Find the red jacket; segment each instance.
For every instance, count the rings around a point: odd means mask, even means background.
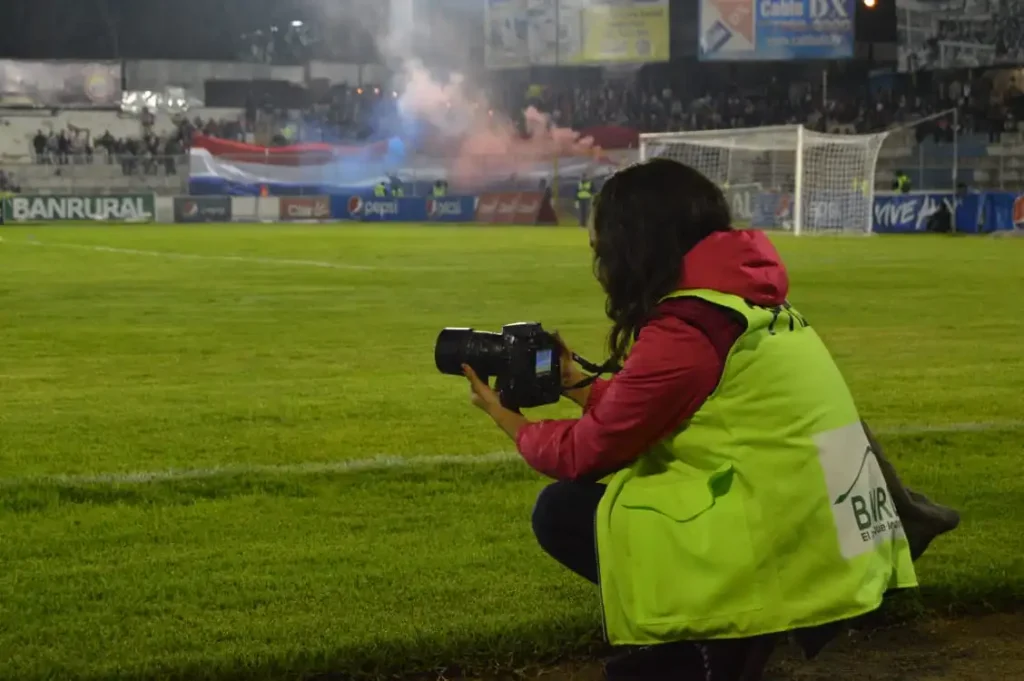
[[[650,447],[670,434],[696,413],[718,384],[730,349],[745,329],[744,321],[733,312],[696,298],[671,299],[658,306],[656,316],[643,327],[621,371],[609,380],[595,382],[581,419],[537,421],[520,429],[516,445],[526,462],[539,472],[556,479],[575,479],[585,476],[607,474],[629,465]],[[755,304],[775,306],[784,303],[788,290],[788,277],[777,251],[763,232],[740,230],[709,235],[685,256],[678,289],[703,288],[738,295]]]

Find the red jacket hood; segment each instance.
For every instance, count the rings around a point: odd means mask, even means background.
[[[775,306],[785,302],[788,292],[788,274],[775,247],[763,232],[754,230],[736,230],[713,233],[702,240],[684,257],[679,289],[709,289],[738,296],[758,305]]]

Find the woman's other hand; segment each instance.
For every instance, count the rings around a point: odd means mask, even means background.
[[[570,388],[588,377],[573,360],[573,353],[557,331],[554,336],[560,347],[561,382],[563,390],[566,396],[581,407],[586,405],[590,392],[590,385],[579,388]]]

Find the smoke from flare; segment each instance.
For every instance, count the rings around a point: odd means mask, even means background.
[[[510,119],[493,110],[484,97],[471,95],[462,75],[452,75],[447,82],[439,82],[416,60],[407,60],[404,65],[404,87],[398,101],[399,112],[407,119],[427,122],[431,130],[424,142],[424,151],[448,156],[450,180],[460,187],[479,185],[490,180],[502,179],[537,167],[557,157],[583,157],[597,159],[601,153],[590,137],[583,137],[573,130],[554,125],[550,116],[530,106],[523,112],[525,137]]]

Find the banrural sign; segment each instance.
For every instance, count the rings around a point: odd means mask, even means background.
[[[143,221],[152,220],[154,213],[154,199],[152,194],[88,196],[77,195],[45,196],[18,195],[4,200],[3,211],[5,221],[14,222],[80,220]]]

